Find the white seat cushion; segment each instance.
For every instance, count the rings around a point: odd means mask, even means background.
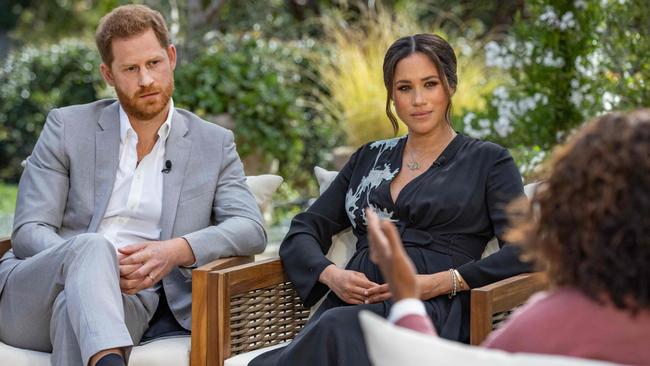
[[[156,340],[143,346],[137,346],[133,348],[130,359],[129,366],[189,366],[190,354],[190,337],[186,336]],[[13,347],[0,342],[0,364],[3,366],[50,366],[50,354],[48,353],[26,350]]]
[[[381,317],[367,311],[361,311],[360,316],[360,321],[370,359],[374,366],[421,366],[425,365],[446,366],[477,365],[520,366],[545,366],[549,365],[564,366],[581,366],[614,365],[610,363],[561,356],[541,355],[521,353],[508,353],[503,351],[471,346],[420,333],[391,324]]]
[[[259,355],[268,351],[278,348],[286,346],[289,342],[284,342],[279,344],[267,347],[252,351],[240,354],[229,358],[224,362],[224,366],[247,366],[249,362]]]

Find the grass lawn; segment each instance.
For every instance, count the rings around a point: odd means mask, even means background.
[[[15,208],[16,197],[18,189],[16,185],[0,183],[0,237],[8,236],[10,234],[13,221],[13,216]]]
[[[0,214],[13,214],[15,209],[15,205],[17,192],[18,188],[17,185],[0,183]]]

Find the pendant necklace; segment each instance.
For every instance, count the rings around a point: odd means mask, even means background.
[[[407,162],[407,165],[408,169],[412,171],[421,169],[420,168],[420,164],[415,160],[413,153],[411,149],[409,149],[409,154],[411,159],[410,160],[412,161]]]
[[[411,160],[407,162],[407,166],[410,171],[420,170],[421,165],[420,164],[415,158],[412,149],[408,149],[409,155]],[[449,145],[451,143],[451,139],[446,145],[440,146],[438,147],[439,151],[440,151],[444,150],[444,147]],[[452,141],[454,137],[455,139],[456,133],[453,133],[452,137]],[[435,160],[434,163],[435,165]]]

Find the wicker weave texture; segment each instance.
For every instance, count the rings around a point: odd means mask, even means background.
[[[520,307],[516,307],[513,309],[502,312],[497,313],[493,315],[492,322],[492,329],[495,330],[502,326],[505,323],[515,310],[519,308]]]
[[[277,344],[293,339],[307,321],[310,310],[303,307],[297,294],[289,281],[277,285],[249,292],[239,296],[231,297],[231,318],[230,322],[231,332],[231,354],[234,355]]]

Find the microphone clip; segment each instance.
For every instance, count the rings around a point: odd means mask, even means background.
[[[164,165],[166,166],[161,170],[161,174],[162,173],[166,174],[170,172],[172,168],[172,162],[170,160],[166,160]]]

